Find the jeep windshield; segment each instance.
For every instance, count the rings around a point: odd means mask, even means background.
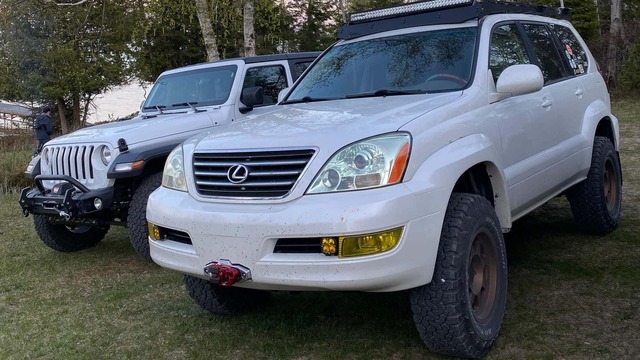
[[[467,87],[472,74],[477,31],[477,27],[464,27],[415,33],[403,34],[365,40],[346,41],[333,47],[313,66],[292,92],[284,103],[296,103],[360,97],[377,97],[461,90]]]
[[[170,111],[174,109],[197,109],[204,106],[219,105],[225,103],[229,97],[230,92],[237,70],[237,65],[230,65],[186,71],[164,75],[158,78],[142,108],[142,112],[157,112]]]

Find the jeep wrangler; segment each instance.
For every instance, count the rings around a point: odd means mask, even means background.
[[[620,215],[622,180],[618,151],[619,141],[618,121],[611,112],[609,95],[592,54],[566,17],[569,10],[492,1],[433,0],[356,13],[339,30],[337,43],[324,52],[285,96],[276,111],[191,138],[173,150],[165,166],[162,186],[150,195],[147,211],[152,259],[160,265],[182,272],[189,295],[202,307],[216,314],[229,314],[267,300],[270,291],[353,291],[384,292],[409,290],[414,322],[424,343],[434,352],[461,357],[481,357],[491,349],[501,328],[507,296],[507,261],[503,236],[515,221],[559,195],[567,194],[576,223],[586,232],[607,233],[615,229]]]
[[[159,186],[162,180],[162,170],[168,154],[177,145],[191,136],[216,127],[256,116],[273,110],[279,92],[293,83],[320,53],[298,53],[239,58],[189,66],[164,72],[158,78],[141,108],[139,115],[129,120],[88,127],[54,139],[46,144],[41,155],[30,163],[26,175],[35,180],[36,187],[23,189],[19,201],[25,216],[33,214],[36,232],[45,244],[55,250],[63,252],[77,251],[94,246],[102,240],[111,225],[127,226],[131,243],[138,255],[150,260],[145,213],[148,195]]]

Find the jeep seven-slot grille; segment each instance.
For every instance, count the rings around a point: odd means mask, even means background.
[[[206,196],[252,198],[266,198],[283,197],[290,191],[300,176],[315,151],[308,149],[298,150],[251,152],[199,153],[194,153],[193,166],[196,189],[199,194]]]
[[[55,175],[66,175],[74,178],[78,180],[82,183],[86,183],[94,179],[92,159],[92,155],[96,148],[94,145],[85,145],[77,146],[52,146],[47,148],[48,156],[48,166],[50,174]]]

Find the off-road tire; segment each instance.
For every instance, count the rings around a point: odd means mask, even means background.
[[[56,224],[49,222],[48,217],[44,215],[34,215],[33,216],[36,231],[42,242],[50,248],[60,252],[73,252],[82,250],[96,246],[104,237],[109,230],[109,226],[96,227],[84,226],[76,226],[74,227],[61,224]]]
[[[422,339],[429,349],[435,352],[451,356],[469,358],[477,358],[486,354],[494,344],[500,330],[506,305],[507,281],[507,268],[505,248],[499,221],[490,202],[482,196],[463,193],[453,193],[446,211],[433,277],[430,283],[412,290],[410,298],[414,321]]]
[[[128,233],[130,241],[134,249],[142,258],[151,261],[150,249],[148,239],[148,224],[146,218],[146,209],[149,195],[161,185],[162,179],[162,173],[156,173],[145,178],[135,192],[130,203],[127,220]]]
[[[188,275],[184,275],[183,280],[189,295],[193,300],[205,310],[218,315],[230,315],[238,313],[244,310],[257,307],[267,302],[270,294],[269,292],[265,291],[235,287],[223,287],[213,284],[209,281]]]
[[[567,197],[570,203],[573,216],[575,222],[581,230],[589,233],[604,234],[613,231],[617,226],[621,211],[622,187],[622,173],[618,156],[612,143],[608,138],[596,136],[594,142],[591,165],[587,178],[582,182],[572,187],[567,193]]]

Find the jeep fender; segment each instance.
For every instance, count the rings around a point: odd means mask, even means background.
[[[446,145],[435,152],[420,165],[412,178],[413,180],[406,184],[416,193],[442,188],[448,188],[452,191],[455,184],[466,171],[479,164],[484,164],[490,179],[494,195],[495,210],[504,232],[511,228],[512,220],[503,170],[495,164],[500,164],[499,150],[485,134],[473,134],[461,138]],[[446,202],[441,208],[446,208]]]
[[[161,161],[164,165],[164,161],[172,150],[182,142],[171,139],[172,141],[160,144],[156,143],[145,146],[131,148],[127,151],[119,154],[111,166],[108,172],[107,177],[111,179],[130,178],[140,176],[144,171],[149,169],[149,164],[155,161]],[[125,171],[115,171],[116,165],[121,164],[132,163],[143,159],[145,165],[141,168],[135,170]],[[159,171],[163,171],[161,167]]]

